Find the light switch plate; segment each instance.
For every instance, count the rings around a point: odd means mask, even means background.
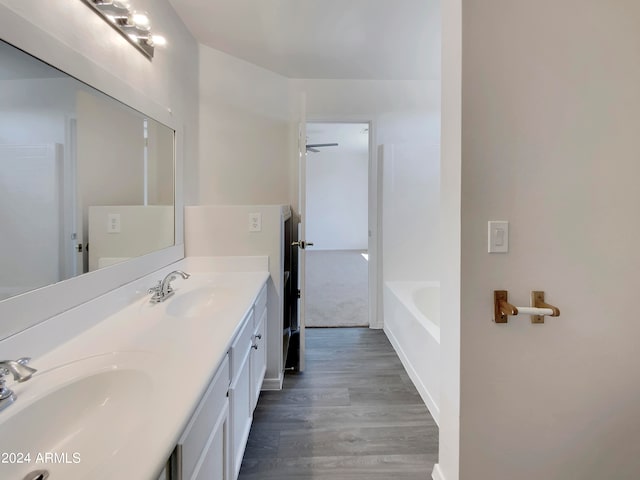
[[[119,214],[108,214],[107,231],[107,233],[121,233],[121,215]]]
[[[252,232],[260,232],[262,229],[262,214],[260,213],[250,213],[249,216],[249,231]]]
[[[507,253],[509,248],[509,221],[488,221],[488,253]]]

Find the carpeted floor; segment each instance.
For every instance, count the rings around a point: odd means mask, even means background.
[[[306,255],[306,267],[307,271],[306,284],[306,318],[305,323],[307,327],[341,327],[368,326],[368,264],[359,251],[317,251],[307,250]]]

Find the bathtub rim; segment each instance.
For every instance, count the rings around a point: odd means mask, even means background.
[[[440,289],[440,281],[385,281],[385,285],[391,292],[418,322],[423,325],[432,337],[440,344],[440,326],[426,316],[417,306],[414,301],[413,296],[414,292],[422,288],[436,288]]]

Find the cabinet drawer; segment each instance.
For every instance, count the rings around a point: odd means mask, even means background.
[[[248,355],[251,348],[251,343],[254,325],[253,318],[253,308],[245,318],[242,323],[243,326],[232,344],[230,351],[230,363],[231,381],[236,378],[244,358]]]
[[[226,409],[230,377],[229,360],[225,355],[223,362],[217,371],[210,385],[194,413],[178,443],[181,454],[181,466],[182,478],[191,479],[196,464],[202,453],[219,416],[221,411]]]

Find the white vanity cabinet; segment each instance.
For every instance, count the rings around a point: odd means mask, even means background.
[[[264,287],[255,304],[254,313],[255,328],[252,337],[251,364],[251,382],[252,386],[251,399],[251,411],[255,409],[265,376],[267,367],[267,347],[266,338],[267,312],[266,287]]]
[[[254,314],[253,309],[249,315],[244,327],[232,345],[230,355],[232,362],[232,377],[229,392],[229,398],[231,418],[231,435],[232,471],[234,480],[238,475],[252,420],[252,411],[250,403],[251,393],[251,349],[254,324]]]
[[[266,286],[264,286],[252,307],[240,323],[239,332],[234,338],[229,349],[181,436],[171,461],[170,472],[161,476],[160,480],[237,480],[248,437],[255,408],[266,370],[266,319],[267,315]]]
[[[240,333],[233,342],[230,352],[232,378],[229,393],[231,424],[231,438],[232,478],[236,479],[239,473],[253,417],[253,413],[266,371],[265,335],[266,303],[266,287],[263,287],[255,303],[254,307],[245,320],[244,325]]]
[[[226,354],[224,359],[189,422],[177,445],[174,464],[172,468],[171,480],[230,480],[229,471],[229,462],[226,455],[229,441],[229,413],[228,388],[230,375],[229,358]]]

